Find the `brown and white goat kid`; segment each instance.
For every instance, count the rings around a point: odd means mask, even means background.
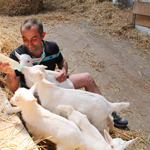
[[[66,89],[54,86],[53,85],[53,84],[46,80],[45,66],[40,65],[36,65],[32,67],[28,67],[24,66],[22,72],[25,76],[34,82],[34,83],[39,82],[37,89],[39,97],[40,97],[41,105],[52,112],[63,116],[67,118],[66,113],[60,113],[57,108],[57,106],[62,104],[66,105],[70,105],[74,107],[74,108],[87,116],[89,120],[97,129],[103,133],[105,123],[108,121],[110,127],[109,132],[113,133],[113,119],[112,115],[111,115],[113,111],[120,111],[124,108],[126,108],[131,104],[128,102],[112,103],[108,101],[102,96],[98,94],[85,91],[81,90],[70,89]]]
[[[125,150],[133,144],[137,139],[137,138],[134,139],[129,141],[125,141],[120,138],[118,138],[112,139],[108,132],[105,130],[104,129],[105,140],[104,138],[100,133],[89,121],[86,115],[83,114],[78,111],[75,110],[72,106],[68,105],[60,105],[57,107],[60,111],[64,111],[67,112],[67,118],[71,121],[76,122],[74,123],[78,126],[82,133],[85,140],[87,150]]]
[[[50,112],[51,111],[47,110],[37,103],[35,98],[33,95],[33,93],[37,84],[36,82],[31,88],[30,90],[23,88],[18,89],[13,96],[10,101],[13,105],[19,106],[19,108],[21,108],[23,118],[26,124],[26,126],[29,132],[33,135],[34,139],[35,140],[45,138],[57,144],[57,150],[76,150],[76,149],[80,150],[84,150],[84,145],[85,145],[83,136],[82,136],[81,132],[75,123],[65,118]]]

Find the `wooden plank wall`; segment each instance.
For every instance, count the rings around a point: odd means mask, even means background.
[[[133,13],[136,14],[147,16],[150,16],[150,3],[142,2],[136,2],[138,1],[134,2],[133,9]]]
[[[138,25],[145,27],[146,27],[150,28],[150,3],[142,2],[134,2],[133,9],[129,12],[130,11],[118,10],[117,13],[131,23],[133,23],[133,14],[135,14],[135,24]]]

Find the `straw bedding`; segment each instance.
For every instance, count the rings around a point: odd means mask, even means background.
[[[40,11],[43,10],[43,0],[13,0],[13,2],[10,0],[1,0],[0,3],[0,8],[1,14],[7,15],[6,14],[11,16],[16,15],[25,15],[30,14],[34,13],[32,14],[36,14]]]
[[[134,47],[140,48],[140,54],[147,53],[149,56],[150,52],[150,36],[141,33],[133,28],[132,24],[128,23],[128,22],[117,15],[116,10],[120,9],[119,7],[115,6],[110,2],[102,0],[64,0],[60,1],[54,0],[55,1],[45,0],[46,1],[38,0],[34,0],[30,1],[24,0],[14,0],[13,3],[9,0],[2,0],[0,3],[0,13],[4,14],[0,16],[0,52],[3,53],[9,54],[13,49],[22,44],[22,41],[20,33],[20,26],[23,21],[28,18],[36,18],[42,21],[43,24],[46,25],[48,24],[52,26],[56,24],[69,23],[78,20],[78,18],[89,18],[91,25],[96,26],[100,33],[107,36],[110,41],[112,36],[116,36],[117,41],[123,38],[128,39],[132,43]],[[112,135],[112,137],[120,137],[125,140],[129,140],[139,136],[139,139],[137,143],[134,147],[136,149],[138,146],[138,149],[144,150],[149,143],[149,139],[139,134],[139,131],[130,131],[115,129],[115,134]],[[1,87],[6,94],[8,99],[13,95],[8,89],[5,84],[6,80],[5,74],[0,73],[0,83]],[[89,66],[96,67],[97,71],[101,71],[103,67],[103,63],[99,64],[92,60],[90,56],[89,57]],[[43,9],[44,7],[44,11],[38,14],[37,13]],[[25,15],[27,16],[13,16],[15,15]],[[85,52],[86,55],[91,55]],[[29,16],[28,14],[33,14]],[[49,149],[54,149],[53,147]]]

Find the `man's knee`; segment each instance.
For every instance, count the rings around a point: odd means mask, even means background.
[[[87,89],[93,86],[94,80],[91,75],[90,73],[86,72],[83,73],[75,74],[70,75],[69,78],[73,84],[76,90],[77,89],[84,87]]]
[[[85,72],[85,77],[87,84],[91,84],[95,81],[94,80],[91,74],[87,72]]]

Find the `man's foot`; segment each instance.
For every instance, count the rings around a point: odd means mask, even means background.
[[[114,119],[114,126],[117,127],[126,127],[128,125],[128,121],[125,119],[124,119],[118,115],[117,114],[116,112],[113,112],[112,115]]]

